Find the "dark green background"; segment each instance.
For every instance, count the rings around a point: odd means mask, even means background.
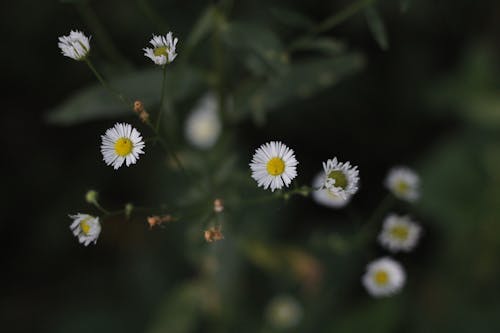
[[[245,184],[222,183],[217,191],[230,203],[225,218],[225,240],[216,244],[204,244],[202,219],[185,219],[150,232],[140,215],[128,222],[121,218],[106,219],[98,245],[85,248],[70,234],[68,214],[80,212],[98,213],[83,201],[87,189],[98,189],[104,206],[119,209],[126,201],[148,206],[170,201],[186,191],[186,184],[164,166],[161,150],[152,146],[135,166],[114,171],[100,160],[100,135],[118,119],[131,122],[142,131],[148,132],[131,114],[87,121],[69,127],[46,122],[48,113],[77,90],[96,82],[86,65],[61,57],[56,38],[78,28],[92,34],[92,59],[112,77],[134,69],[153,69],[153,65],[141,53],[151,35],[164,27],[179,36],[179,58],[171,66],[180,68],[187,36],[209,2],[193,1],[151,1],[155,14],[165,22],[154,22],[141,7],[141,1],[90,1],[90,5],[120,51],[129,60],[126,66],[108,60],[97,36],[73,4],[27,0],[1,3],[2,51],[2,96],[3,187],[1,225],[0,323],[2,332],[273,332],[264,316],[266,304],[277,294],[293,294],[303,306],[305,317],[295,332],[497,332],[500,328],[499,312],[500,186],[500,3],[496,1],[411,1],[408,10],[402,13],[400,1],[376,1],[387,31],[389,48],[383,52],[370,33],[362,12],[321,35],[342,41],[347,51],[362,55],[364,66],[340,78],[338,83],[307,98],[292,98],[271,108],[264,122],[258,114],[232,126],[214,153],[201,153],[207,172],[216,170],[219,162],[233,157]],[[359,281],[367,262],[387,253],[377,245],[375,232],[365,245],[354,249],[349,242],[387,194],[381,183],[389,167],[399,164],[409,165],[420,173],[423,184],[423,199],[413,207],[398,203],[394,211],[411,214],[424,226],[424,237],[414,253],[395,256],[406,268],[409,281],[399,296],[376,301],[366,294]],[[314,204],[310,199],[295,197],[287,203],[276,201],[247,208],[237,198],[264,193],[252,188],[247,164],[256,146],[278,138],[294,149],[300,164],[298,183],[307,185],[326,159],[335,156],[360,166],[361,188],[348,209],[332,211]],[[245,21],[272,30],[286,46],[305,31],[276,17],[269,8],[289,8],[318,23],[348,5],[350,1],[236,1],[228,11],[227,22]],[[322,269],[322,279],[312,287],[291,272],[287,261],[294,250],[304,254]],[[227,89],[246,75],[240,60],[247,55],[225,48],[226,69]],[[196,46],[185,64],[188,68],[211,68],[212,52],[209,38]],[[182,119],[203,88],[198,89],[175,106]],[[310,51],[292,55],[292,63],[310,57]]]

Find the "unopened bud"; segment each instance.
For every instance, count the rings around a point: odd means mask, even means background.
[[[170,214],[166,214],[168,215],[158,216],[157,215],[153,216],[147,217],[147,221],[151,229],[156,226],[158,226],[164,223],[167,223],[175,221],[175,220]]]
[[[132,212],[134,208],[133,204],[131,203],[127,203],[125,206],[124,210],[125,216],[128,219],[130,219]]]
[[[224,208],[223,202],[222,199],[218,199],[218,198],[214,200],[214,212],[219,213],[223,212]]]
[[[98,196],[98,192],[94,190],[90,190],[86,193],[85,198],[86,202],[92,204],[97,204]]]

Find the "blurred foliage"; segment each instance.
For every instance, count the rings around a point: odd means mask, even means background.
[[[250,1],[195,2],[139,0],[131,2],[66,1],[62,3],[1,3],[5,45],[14,45],[20,49],[1,53],[5,83],[2,140],[7,143],[3,207],[7,208],[1,224],[3,275],[0,319],[7,332],[281,332],[496,332],[500,330],[498,293],[500,240],[500,134],[499,30],[500,4],[496,1],[326,1],[270,3]],[[176,111],[174,117],[165,117],[165,129],[173,125],[180,158],[208,193],[189,187],[169,158],[163,156],[157,145],[148,145],[148,153],[132,168],[114,172],[100,162],[99,135],[115,121],[124,119],[142,128],[132,113],[119,104],[97,84],[83,64],[63,59],[56,47],[57,37],[77,28],[92,33],[92,58],[114,87],[134,99],[141,99],[154,117],[160,99],[161,72],[141,55],[151,34],[173,30],[179,37],[179,56],[167,72],[168,107]],[[396,256],[408,272],[408,282],[401,294],[387,299],[371,299],[359,283],[368,261],[388,254],[375,243],[381,219],[365,224],[386,195],[382,182],[389,167],[405,163],[419,171],[423,181],[423,198],[415,207],[396,202],[393,211],[410,214],[424,226],[424,238],[413,254]],[[255,146],[279,138],[293,147],[301,164],[296,184],[308,184],[326,158],[336,155],[360,166],[362,188],[348,208],[332,211],[298,195],[284,202],[263,194],[249,177],[248,162]],[[180,125],[195,103],[208,89],[226,97],[223,112],[226,130],[213,150],[199,152],[186,144]],[[80,212],[98,213],[83,198],[89,188],[98,189],[103,205],[118,210],[131,201],[138,207],[129,221],[120,215],[106,220],[97,246],[84,248],[70,235],[68,213]],[[267,305],[280,294],[292,295],[302,307],[303,315],[299,325],[286,330],[274,327],[266,318]],[[152,213],[177,213],[179,220],[149,231],[142,207]],[[212,244],[204,243],[202,231],[215,223],[223,223],[225,240]],[[215,197],[223,197],[226,209],[221,217],[208,212]]]

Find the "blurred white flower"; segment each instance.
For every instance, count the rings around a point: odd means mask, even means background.
[[[98,218],[87,214],[81,214],[79,213],[75,215],[69,215],[70,218],[73,219],[73,223],[69,226],[75,236],[78,238],[79,242],[87,246],[92,242],[96,243],[98,238],[101,231],[101,226]]]
[[[221,124],[218,113],[218,105],[216,97],[213,93],[206,93],[198,102],[186,121],[185,128],[185,135],[190,144],[201,149],[207,149],[213,147],[219,137],[221,130]]]
[[[179,38],[172,38],[172,32],[169,32],[166,36],[154,35],[150,42],[153,46],[153,48],[144,48],[143,51],[145,52],[144,55],[152,60],[155,64],[160,65],[164,65],[173,62],[177,55],[176,50],[176,46]]]
[[[375,260],[367,265],[367,270],[362,278],[362,282],[369,294],[375,297],[383,297],[392,295],[398,292],[404,286],[406,278],[405,272],[401,265],[393,259],[386,257]]]
[[[397,198],[411,202],[418,200],[420,193],[420,183],[419,176],[412,170],[406,167],[393,167],[389,172],[387,176],[385,181],[385,185]]]
[[[359,171],[356,166],[351,166],[349,162],[338,162],[337,157],[327,160],[327,162],[323,162],[323,167],[324,171],[322,188],[326,188],[332,193],[344,199],[346,199],[356,193],[358,189],[359,175]]]
[[[115,170],[119,168],[125,162],[128,167],[131,164],[135,164],[139,158],[139,154],[144,154],[143,148],[145,147],[142,137],[138,131],[129,124],[123,123],[116,123],[115,126],[107,130],[105,134],[101,136],[102,140],[101,151],[103,158],[107,165],[113,165]]]
[[[61,50],[63,55],[71,58],[75,60],[82,60],[86,57],[90,50],[89,38],[84,35],[81,31],[71,31],[68,36],[63,36],[59,37],[58,45]]]
[[[324,173],[320,171],[313,180],[312,185],[313,190],[312,195],[313,200],[318,204],[333,208],[341,208],[347,205],[350,201],[352,195],[348,195],[344,198],[326,188],[321,188],[324,183]]]
[[[256,180],[259,187],[270,188],[273,193],[275,189],[280,189],[284,186],[288,186],[297,175],[296,166],[299,164],[294,155],[294,151],[282,143],[273,141],[262,145],[259,149],[257,149],[250,164],[252,172],[252,178]]]
[[[266,315],[267,319],[275,328],[282,329],[292,328],[298,325],[302,319],[303,313],[302,307],[299,303],[294,297],[287,295],[281,295],[272,299],[268,305],[266,311]]]
[[[407,216],[399,216],[394,214],[390,214],[385,218],[382,230],[378,238],[380,244],[393,252],[403,251],[407,252],[412,250],[418,242],[421,231],[421,227],[415,223]]]

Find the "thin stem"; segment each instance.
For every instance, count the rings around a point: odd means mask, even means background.
[[[357,240],[358,244],[362,244],[363,242],[367,240],[372,233],[375,226],[378,221],[382,219],[383,215],[387,212],[394,202],[394,197],[389,193],[381,202],[372,214],[368,219],[366,223],[362,227],[362,228],[358,234]]]
[[[106,215],[106,216],[111,214],[111,213],[100,205],[98,201],[93,201],[94,206],[100,210],[100,211]]]
[[[95,67],[91,61],[87,56],[85,60],[86,63],[91,70],[99,81],[103,86],[106,89],[128,108],[132,107],[132,103],[125,97],[110,86],[108,83],[102,76]]]
[[[163,76],[161,90],[161,94],[159,107],[159,111],[156,123],[155,129],[158,133],[160,125],[162,113],[163,111],[164,98],[165,98],[166,73],[167,65],[165,65],[167,64],[163,65]]]

